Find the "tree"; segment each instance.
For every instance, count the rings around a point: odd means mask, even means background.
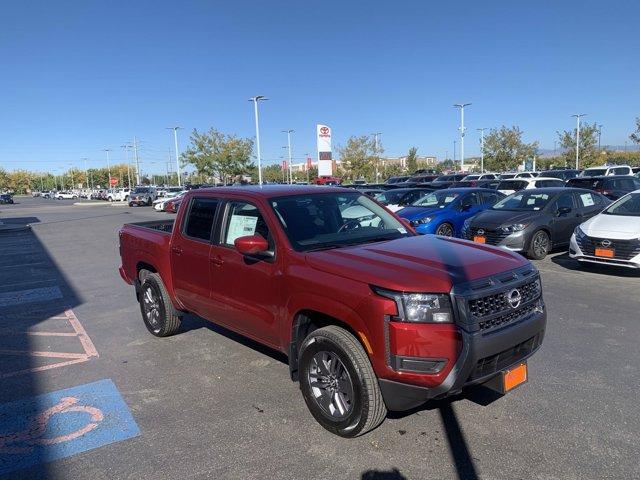
[[[536,153],[538,148],[538,142],[526,143],[522,140],[523,133],[518,126],[509,127],[503,126],[498,129],[492,129],[484,140],[484,149],[485,167],[490,170],[497,171],[505,171],[514,169],[524,162],[525,160],[532,159]]]
[[[345,147],[338,147],[338,150],[342,164],[341,165],[344,172],[344,176],[346,180],[354,180],[363,178],[368,180],[372,180],[375,174],[375,144],[373,139],[366,135],[361,137],[352,136],[348,139]]]
[[[262,177],[264,182],[273,183],[282,183],[284,180],[284,178],[287,178],[288,172],[283,172],[282,166],[274,164],[262,168]],[[283,173],[286,175],[283,177]]]
[[[409,150],[407,157],[406,162],[407,169],[409,173],[412,173],[416,171],[418,167],[417,158],[417,147],[411,147]]]
[[[635,121],[636,123],[636,130],[632,133],[628,136],[634,143],[639,144],[640,144],[640,117],[636,117]]]
[[[601,160],[599,159],[597,147],[598,127],[596,123],[590,124],[585,124],[580,127],[579,150],[579,167],[583,168],[595,165],[601,164]],[[566,165],[575,165],[576,139],[576,129],[567,131],[557,132],[560,145],[565,151],[564,156]]]
[[[234,135],[227,135],[212,128],[207,132],[200,133],[195,128],[190,136],[191,145],[181,156],[183,165],[188,164],[193,165],[196,169],[198,174],[209,177],[217,177],[224,183],[236,176],[248,173],[255,166],[250,162],[253,149],[253,141],[249,139],[239,138]]]

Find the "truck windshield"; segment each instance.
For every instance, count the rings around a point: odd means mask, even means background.
[[[503,199],[495,204],[491,209],[498,210],[534,211],[542,210],[548,203],[551,195],[544,193],[535,193],[535,191],[524,192],[515,193]]]
[[[407,231],[403,224],[385,209],[365,195],[355,192],[333,192],[327,193],[296,195],[271,199],[270,203],[286,234],[294,249],[298,251],[307,251],[328,249],[394,239],[414,235]]]
[[[603,211],[604,213],[610,215],[631,216],[640,217],[640,193],[632,193],[622,198]]]

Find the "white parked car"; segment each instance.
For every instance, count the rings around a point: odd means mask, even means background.
[[[535,177],[531,178],[522,178],[501,180],[496,189],[507,196],[517,191],[529,189],[551,187],[561,187],[565,186],[565,182],[557,178],[543,177]]]
[[[586,262],[613,265],[634,268],[640,268],[640,189],[624,196],[609,206],[604,211],[578,226],[571,237],[569,255],[581,262]]]
[[[496,179],[500,176],[498,174],[488,173],[484,173],[480,174],[470,174],[466,176],[461,180],[464,181],[468,181],[487,180],[491,180]]]
[[[180,191],[166,191],[164,197],[156,199],[153,203],[154,210],[159,211],[163,211],[165,206],[166,202],[174,198],[181,197],[188,191],[182,190]]]
[[[75,193],[67,191],[61,191],[56,193],[55,198],[58,199],[76,199],[79,197]]]
[[[533,178],[538,176],[540,172],[530,172],[524,171],[526,172],[509,172],[498,175],[501,180],[521,178]]]
[[[632,167],[625,165],[616,165],[618,166],[613,166],[591,167],[584,170],[580,175],[582,177],[607,176],[614,175],[633,175]]]
[[[128,188],[121,188],[115,189],[110,190],[107,196],[107,200],[111,202],[116,201],[123,201],[128,202],[129,200],[131,190]]]

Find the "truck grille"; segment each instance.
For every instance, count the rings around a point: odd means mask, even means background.
[[[595,256],[595,248],[604,248],[606,247],[601,243],[606,240],[611,243],[605,248],[610,248],[614,249],[614,259],[623,260],[628,260],[640,254],[640,239],[622,240],[614,240],[584,236],[580,237],[576,236],[576,240],[580,248],[585,255]]]
[[[500,312],[507,311],[511,314],[513,311],[507,302],[507,295],[511,290],[510,288],[508,291],[502,292],[468,301],[468,307],[471,314],[476,318],[480,318],[492,315]],[[521,297],[521,305],[540,296],[540,284],[538,279],[517,287]]]
[[[455,288],[453,292],[458,312],[458,323],[469,331],[480,331],[488,333],[523,319],[538,310],[544,308],[542,301],[542,291],[538,272],[529,264],[528,266],[492,277],[485,278],[466,283]]]
[[[479,235],[478,230],[482,230],[485,232],[482,234],[486,239],[486,244],[493,245],[497,245],[509,235],[509,232],[504,232],[500,229],[490,229],[479,227],[471,227],[468,229],[467,238],[473,241],[473,237]]]

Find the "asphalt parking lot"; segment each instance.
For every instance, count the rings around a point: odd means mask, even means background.
[[[73,202],[16,197],[17,205],[0,205],[0,220],[6,225],[32,224],[31,230],[0,231],[0,471],[7,478],[71,479],[208,478],[277,478],[422,479],[463,478],[505,479],[640,478],[640,425],[638,349],[640,338],[640,273],[601,267],[582,268],[561,252],[535,263],[541,272],[549,317],[544,347],[529,361],[530,381],[503,398],[489,398],[484,392],[472,391],[450,401],[434,402],[410,414],[394,414],[370,434],[347,441],[320,428],[308,411],[297,386],[289,380],[285,357],[193,316],[185,320],[180,334],[164,339],[152,337],[144,327],[132,288],[120,280],[117,229],[124,223],[161,218],[167,215],[148,208],[129,208],[106,204],[80,206]],[[18,411],[43,412],[23,399],[101,381],[104,420],[113,428],[101,444],[83,446],[72,452],[64,452],[65,439],[59,440],[56,454],[40,452],[34,431],[16,416]],[[26,452],[8,449],[20,431],[31,431]],[[74,390],[55,398],[85,398]],[[36,405],[49,401],[39,397]]]

